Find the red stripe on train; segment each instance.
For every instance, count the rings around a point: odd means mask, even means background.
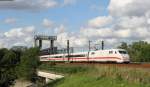
[[[83,57],[85,58],[70,58],[70,60],[78,60],[76,59],[80,60],[87,59],[85,60],[90,59],[117,59],[121,60],[121,58],[117,57],[99,57],[91,58],[87,58]],[[68,58],[48,58],[48,60],[68,60]]]

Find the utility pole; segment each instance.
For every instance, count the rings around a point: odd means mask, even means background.
[[[91,42],[93,42],[89,40],[89,53],[91,50]]]
[[[54,40],[50,40],[50,46],[51,54],[54,54]]]
[[[38,40],[34,39],[34,47],[37,47],[37,41]]]
[[[41,50],[42,46],[42,40],[40,38],[39,43],[39,47]]]
[[[67,49],[68,59],[68,63],[70,59],[69,54],[70,49],[69,44],[69,40],[67,40]]]
[[[104,41],[102,41],[101,45],[102,43],[102,50],[104,50]]]
[[[93,42],[89,40],[89,49],[87,58],[89,62],[89,56],[91,49],[91,42]]]

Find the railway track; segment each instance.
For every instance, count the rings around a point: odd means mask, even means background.
[[[95,63],[91,63],[85,62],[87,63],[83,62],[79,62],[67,63],[61,63],[63,62],[59,63],[58,62],[54,64],[61,65],[69,65],[67,66],[78,65],[76,66],[80,65],[78,66],[83,65],[90,65],[94,66],[92,65],[105,66],[110,66],[121,67],[134,68],[146,68],[150,69],[150,63],[132,63],[124,64],[110,63],[97,63],[99,62]]]

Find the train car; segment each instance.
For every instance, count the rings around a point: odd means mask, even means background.
[[[48,55],[46,55],[40,56],[40,60],[43,61],[50,61],[63,62],[67,61],[72,62],[110,62],[125,63],[129,63],[130,61],[130,59],[127,51],[123,49],[110,49],[106,50],[99,50],[87,52],[80,52],[67,54],[67,53]]]

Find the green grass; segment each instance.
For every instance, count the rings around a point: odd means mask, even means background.
[[[43,64],[38,68],[41,70],[45,70],[57,73],[68,74],[66,75],[75,73],[79,72],[83,72],[89,69],[87,68],[89,67],[83,66],[75,66],[61,65],[55,65],[47,64]]]
[[[100,78],[93,77],[87,76],[77,75],[79,76],[75,75],[70,77],[69,77],[64,80],[64,81],[58,83],[53,87],[149,87],[150,85],[146,85],[137,83],[129,83],[126,81],[120,81],[119,79],[105,78],[104,77]]]
[[[131,68],[119,67],[101,66],[102,67],[98,66],[52,66],[46,69],[49,70],[54,70],[56,72],[63,73],[67,74],[65,78],[59,81],[55,81],[54,83],[50,83],[49,82],[48,87],[150,87],[150,69],[139,69]],[[54,69],[54,67],[56,68],[58,69]],[[44,66],[46,65],[41,65]]]

